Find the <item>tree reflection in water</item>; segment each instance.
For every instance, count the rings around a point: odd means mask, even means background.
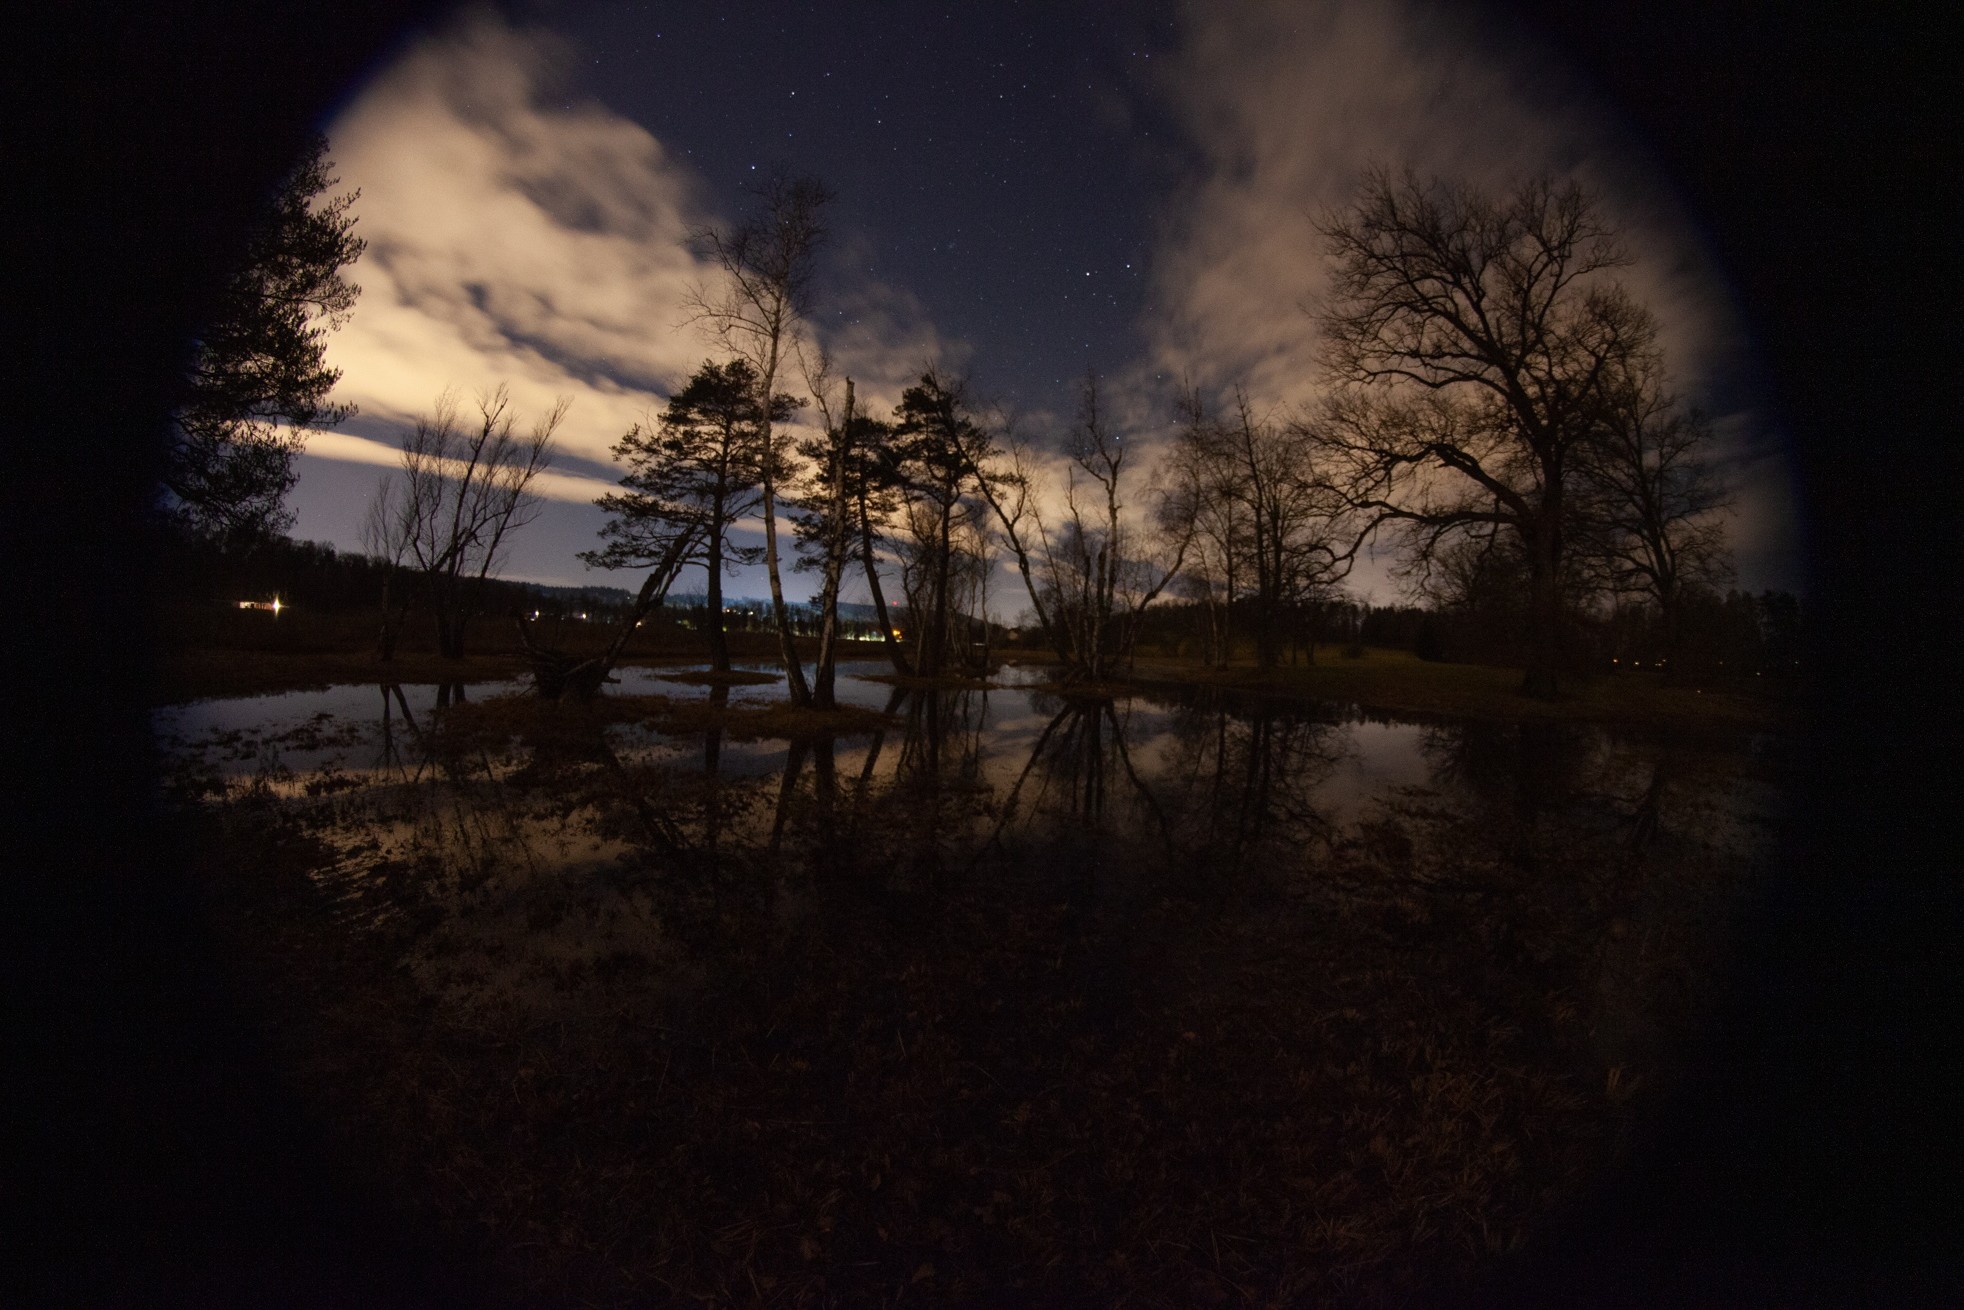
[[[1021,689],[892,690],[882,726],[853,736],[754,741],[725,687],[696,727],[664,730],[663,708],[622,698],[583,707],[445,695],[419,716],[399,689],[384,689],[372,765],[357,787],[288,790],[282,825],[219,822],[207,847],[213,874],[255,901],[253,924],[306,921],[305,949],[260,952],[261,983],[297,1011],[288,1051],[400,1183],[402,1204],[483,1249],[503,1280],[551,1302],[655,1298],[869,1304],[900,1295],[1183,1304],[1220,1297],[1355,1304],[1397,1301],[1417,1279],[1457,1280],[1512,1244],[1613,1157],[1623,1127],[1669,1074],[1671,1043],[1695,1015],[1729,906],[1759,850],[1714,817],[1752,806],[1745,756],[1626,741],[1577,725],[1362,723],[1331,710],[1061,698]],[[254,879],[250,836],[286,841],[328,897],[315,910]],[[1422,787],[1376,786],[1359,745],[1367,731],[1424,764]]]

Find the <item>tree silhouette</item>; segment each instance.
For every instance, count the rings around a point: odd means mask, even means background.
[[[1064,514],[1054,535],[1038,527],[1043,553],[1043,590],[1073,677],[1098,681],[1130,662],[1143,614],[1179,575],[1196,535],[1196,504],[1187,485],[1162,486],[1149,490],[1150,513],[1140,514],[1128,503],[1138,490],[1138,473],[1127,473],[1131,444],[1112,425],[1096,374],[1087,374],[1080,387],[1078,414],[1068,437]]]
[[[242,265],[223,291],[216,312],[196,343],[184,399],[176,411],[163,479],[169,516],[194,534],[239,539],[282,533],[294,522],[283,501],[297,478],[293,465],[306,430],[339,422],[353,412],[353,405],[330,405],[326,400],[341,373],[325,364],[327,334],[345,324],[360,289],[342,275],[365,249],[350,211],[359,191],[322,199],[334,184],[325,138],[317,137],[283,184],[251,237]]]
[[[856,558],[863,563],[885,644],[900,674],[913,671],[893,634],[878,571],[874,541],[877,525],[893,512],[896,481],[893,426],[860,413],[852,378],[844,379],[842,390],[834,387],[829,359],[822,352],[807,361],[807,382],[825,423],[822,435],[799,446],[811,470],[794,516],[801,559],[797,567],[819,571],[820,646],[812,680],[813,703],[821,708],[833,708],[840,623],[837,603],[846,571]]]
[[[1226,612],[1237,596],[1237,583],[1252,586],[1258,664],[1265,668],[1277,665],[1290,622],[1329,597],[1350,572],[1358,546],[1343,497],[1321,475],[1313,443],[1257,414],[1246,393],[1237,392],[1232,418],[1209,420],[1196,391],[1181,400],[1182,424],[1171,463],[1179,494],[1173,502],[1182,509],[1205,569],[1200,590],[1211,611],[1219,604],[1215,649],[1221,664],[1229,657]],[[1217,584],[1225,594],[1223,603],[1212,600]]]
[[[528,435],[519,437],[507,389],[502,385],[477,397],[478,421],[469,429],[460,423],[455,396],[448,392],[440,396],[431,414],[417,418],[402,447],[403,485],[399,495],[386,489],[380,495],[394,499],[398,527],[425,585],[437,621],[439,652],[456,660],[465,655],[465,633],[484,581],[497,566],[507,535],[535,517],[542,503],[530,486],[551,460],[553,436],[572,403],[565,397],[534,423]]]
[[[1559,585],[1570,492],[1581,447],[1599,434],[1609,400],[1633,363],[1650,352],[1656,331],[1650,313],[1607,275],[1628,262],[1588,194],[1575,184],[1535,179],[1500,197],[1471,186],[1372,173],[1356,206],[1327,220],[1321,229],[1335,264],[1333,289],[1320,314],[1338,387],[1311,434],[1327,452],[1347,501],[1379,523],[1403,525],[1411,548],[1424,557],[1470,529],[1497,525],[1518,536],[1530,575],[1530,651],[1524,692],[1554,697],[1562,626]]]
[[[957,535],[968,517],[965,504],[976,478],[973,451],[982,441],[982,432],[969,411],[965,384],[928,369],[916,385],[907,388],[895,412],[893,464],[908,499],[913,554],[909,592],[911,625],[917,630],[916,667],[923,676],[936,676],[947,670]]]
[[[1641,596],[1656,603],[1662,624],[1665,665],[1674,677],[1680,668],[1683,599],[1689,587],[1722,587],[1733,578],[1720,513],[1731,505],[1730,490],[1710,457],[1711,421],[1670,390],[1660,357],[1637,360],[1614,389],[1597,438],[1582,450],[1577,549],[1603,588],[1617,594]]]
[[[712,668],[726,673],[731,667],[723,610],[723,571],[726,564],[751,564],[763,557],[763,547],[737,547],[730,542],[731,526],[761,504],[764,473],[759,432],[765,422],[755,369],[742,358],[720,363],[706,362],[672,398],[656,426],[635,425],[614,447],[614,456],[629,467],[621,482],[626,491],[607,495],[596,502],[610,517],[602,529],[604,548],[581,555],[588,565],[607,568],[643,567],[672,572],[686,563],[699,563],[705,570]],[[792,413],[795,399],[781,393],[773,398],[771,417],[780,420]]]
[[[718,287],[700,289],[691,302],[697,318],[721,346],[751,364],[756,380],[760,420],[757,431],[766,569],[789,693],[794,704],[808,705],[812,697],[795,648],[789,612],[784,600],[776,530],[777,487],[790,465],[776,426],[774,396],[780,372],[797,347],[809,303],[817,253],[826,236],[821,215],[832,194],[817,178],[772,174],[757,190],[763,212],[729,229],[706,227],[695,232],[696,247],[724,274]]]

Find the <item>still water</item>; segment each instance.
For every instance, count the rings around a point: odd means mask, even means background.
[[[1186,795],[1204,767],[1209,790],[1217,796],[1237,760],[1251,771],[1240,781],[1265,794],[1280,787],[1299,802],[1292,812],[1319,833],[1366,819],[1417,788],[1466,799],[1552,784],[1566,805],[1593,806],[1654,830],[1663,780],[1679,765],[1692,770],[1673,791],[1686,818],[1719,819],[1734,839],[1768,820],[1769,787],[1731,786],[1699,796],[1698,760],[1748,766],[1771,753],[1771,738],[1750,734],[1699,750],[1578,724],[1508,725],[1406,719],[1338,704],[1267,706],[1257,697],[1132,698],[1090,714],[1089,702],[1067,701],[1045,690],[1030,670],[1005,667],[984,691],[901,692],[880,679],[884,663],[843,664],[837,690],[840,702],[893,715],[891,728],[836,737],[832,765],[889,778],[903,763],[888,741],[896,736],[931,754],[937,768],[944,753],[970,782],[1009,787],[1034,767],[1033,750],[1072,739],[1108,767],[1118,763],[1128,782],[1120,806],[1151,805],[1155,789]],[[447,707],[525,696],[521,681],[452,685],[358,685],[198,702],[157,710],[152,723],[177,781],[200,774],[233,790],[250,781],[292,795],[319,793],[321,780],[381,787],[435,764],[421,725]],[[618,758],[660,759],[734,780],[781,775],[793,756],[786,741],[710,743],[616,722],[600,730]],[[784,701],[782,682],[712,689],[676,678],[676,669],[622,669],[609,695],[708,700],[737,707]],[[1102,806],[1112,800],[1100,778],[1084,799]],[[737,666],[741,672],[770,672],[762,664]]]
[[[1468,1267],[1507,1248],[1612,1159],[1711,993],[1732,912],[1764,861],[1780,802],[1765,738],[1690,743],[1578,724],[1408,720],[1349,708],[1194,695],[1087,700],[1062,695],[1012,667],[974,690],[903,691],[868,664],[841,669],[840,699],[881,715],[848,734],[799,740],[748,735],[740,711],[782,700],[781,683],[709,689],[636,668],[597,707],[535,705],[513,684],[342,688],[176,706],[157,715],[171,804],[213,820],[212,860],[224,878],[254,880],[260,860],[301,869],[308,946],[342,977],[308,1019],[341,1046],[296,1052],[404,1121],[361,1127],[440,1214],[500,1188],[513,1197],[479,1219],[521,1283],[608,1300],[645,1278],[713,1299],[729,1289],[731,1232],[750,1232],[742,1258],[794,1301],[888,1298],[927,1268],[974,1291],[1211,1300],[1221,1286],[1342,1301],[1376,1270]],[[343,1012],[365,1004],[419,1017],[413,1037],[373,1033]],[[562,1160],[567,1149],[625,1179],[604,1204]],[[564,1081],[560,1100],[510,1099],[540,1069]],[[604,1229],[622,1244],[599,1268],[584,1256]],[[563,1242],[517,1241],[548,1212]],[[1200,1232],[1257,1234],[1224,1254]]]

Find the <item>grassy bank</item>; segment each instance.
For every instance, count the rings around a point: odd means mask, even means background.
[[[1140,657],[1127,677],[1070,689],[1075,694],[1119,696],[1138,691],[1210,688],[1263,697],[1344,702],[1390,713],[1510,720],[1574,720],[1646,726],[1762,731],[1789,727],[1797,720],[1807,687],[1795,680],[1737,679],[1679,686],[1648,670],[1568,677],[1556,701],[1537,701],[1520,694],[1521,672],[1512,668],[1424,661],[1405,651],[1372,648],[1356,659],[1331,646],[1318,649],[1315,662],[1262,670],[1247,662],[1216,670],[1190,659]],[[392,662],[375,658],[372,631],[364,621],[243,615],[159,629],[157,703],[170,704],[208,697],[252,695],[354,682],[434,683],[500,680],[524,676],[526,664],[510,625],[482,622],[467,660],[444,660],[415,633]],[[666,625],[635,634],[620,662],[627,666],[706,664],[709,650],[702,634]],[[606,624],[567,625],[541,638],[575,653],[598,653],[612,635]],[[731,654],[740,660],[776,662],[777,636],[768,632],[729,633]],[[986,683],[960,678],[928,680],[877,674],[875,679],[910,689],[983,687]],[[880,643],[847,643],[844,659],[882,659]],[[1017,665],[1055,666],[1046,652],[1008,653]],[[798,651],[808,661],[816,655],[816,641],[800,638]],[[727,682],[768,682],[766,674],[735,674]],[[713,681],[693,672],[677,680]]]
[[[1509,668],[1424,661],[1404,651],[1367,649],[1362,658],[1345,658],[1338,647],[1319,648],[1315,662],[1265,670],[1244,664],[1216,670],[1187,659],[1139,658],[1128,677],[1100,685],[1101,692],[1208,687],[1267,697],[1352,703],[1385,712],[1506,720],[1565,720],[1656,726],[1776,730],[1796,722],[1805,688],[1792,683],[1748,687],[1742,683],[1670,686],[1660,674],[1636,671],[1568,678],[1557,701],[1539,701],[1520,694],[1521,671]],[[1045,657],[1033,656],[1020,662],[1041,663]]]
[[[213,697],[258,695],[351,683],[431,684],[504,680],[523,676],[529,668],[511,624],[482,618],[473,628],[466,659],[447,659],[437,654],[431,634],[411,627],[392,661],[380,661],[375,652],[375,623],[372,615],[282,614],[277,620],[265,613],[192,611],[159,614],[153,630],[156,664],[155,703],[167,705]],[[710,654],[703,634],[663,623],[635,633],[620,659],[625,666],[706,664]],[[580,656],[602,652],[615,634],[610,624],[545,624],[537,639]],[[777,660],[777,636],[768,632],[734,632],[727,635],[732,656],[741,661]],[[847,658],[877,657],[883,652],[879,643],[847,643],[842,650]],[[816,654],[816,640],[800,637],[797,648],[808,660]],[[727,682],[769,681],[759,674],[733,674]]]

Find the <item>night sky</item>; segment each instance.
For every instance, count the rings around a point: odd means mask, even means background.
[[[1152,308],[1147,279],[1155,192],[1172,179],[1172,131],[1151,100],[1151,60],[1173,46],[1176,27],[1165,6],[1003,4],[946,8],[906,4],[834,6],[749,3],[710,6],[624,5],[581,11],[560,27],[592,60],[579,66],[579,84],[680,151],[718,198],[734,197],[772,165],[816,172],[839,192],[830,283],[841,292],[865,278],[916,290],[946,335],[972,344],[979,377],[1007,398],[1049,404],[1088,366],[1111,372],[1144,349],[1140,318]],[[826,317],[836,321],[852,311],[835,306]]]
[[[1783,443],[1755,374],[1751,336],[1693,218],[1648,164],[1646,150],[1533,32],[1465,7],[1349,0],[1325,4],[581,5],[471,11],[401,43],[325,122],[344,184],[361,187],[362,299],[329,353],[361,415],[311,443],[296,496],[297,535],[356,548],[361,517],[405,423],[447,385],[466,393],[504,381],[525,412],[575,396],[546,512],[515,541],[508,572],[538,581],[631,583],[578,565],[601,520],[589,502],[615,478],[606,449],[710,353],[680,303],[703,270],[686,251],[688,228],[744,213],[746,187],[775,167],[818,174],[838,193],[812,328],[869,398],[885,405],[931,361],[969,375],[977,393],[1040,441],[1061,435],[1085,370],[1101,373],[1125,428],[1149,453],[1170,422],[1173,387],[1186,376],[1218,396],[1239,384],[1279,418],[1316,399],[1318,357],[1309,315],[1323,271],[1312,215],[1345,202],[1362,168],[1379,162],[1501,186],[1539,171],[1574,175],[1595,188],[1640,260],[1627,279],[1661,316],[1674,370],[1717,416],[1741,491],[1734,545],[1744,586],[1804,587]],[[1354,588],[1383,603],[1397,597],[1382,560],[1360,566]]]

